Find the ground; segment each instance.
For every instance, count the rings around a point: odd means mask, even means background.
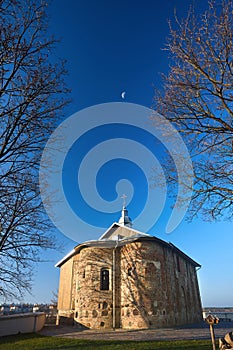
[[[179,327],[167,328],[160,329],[128,330],[116,329],[118,330],[81,330],[76,327],[68,326],[45,326],[43,330],[39,334],[45,335],[66,338],[84,339],[95,340],[124,340],[122,341],[131,340],[137,341],[156,340],[171,340],[206,339],[210,339],[209,325],[204,322],[198,324]],[[233,322],[222,322],[214,327],[216,339],[223,337],[228,332],[233,330]]]

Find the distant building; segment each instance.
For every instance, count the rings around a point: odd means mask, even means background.
[[[123,207],[122,215],[118,223],[114,223],[98,240],[88,241],[78,245],[56,265],[60,270],[60,280],[58,300],[58,319],[63,316],[71,319],[75,322],[84,326],[95,329],[106,328],[116,328],[135,329],[164,327],[198,322],[202,320],[202,311],[196,269],[201,266],[172,244],[150,235],[132,229],[132,224],[125,207]]]
[[[221,307],[223,308],[212,307],[214,308],[203,308],[203,319],[204,319],[210,314],[214,315],[215,316],[219,319],[220,322],[233,322],[233,308],[227,308]]]

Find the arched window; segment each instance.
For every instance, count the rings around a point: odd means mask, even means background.
[[[101,269],[100,280],[100,289],[103,290],[109,290],[109,270],[107,269]]]

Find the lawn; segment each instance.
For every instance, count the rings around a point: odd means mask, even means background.
[[[88,350],[96,349],[103,350],[150,350],[154,349],[165,350],[169,349],[176,350],[212,350],[212,345],[210,340],[174,341],[145,341],[141,342],[129,341],[96,341],[69,339],[43,336],[36,334],[27,334],[25,335],[21,335],[9,336],[0,338],[0,350],[79,350],[77,349]]]

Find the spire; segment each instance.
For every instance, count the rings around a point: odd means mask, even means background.
[[[119,219],[118,223],[125,226],[130,227],[132,227],[132,222],[129,216],[128,215],[128,210],[126,208],[126,200],[127,196],[125,194],[121,197],[123,200],[123,206],[120,219]]]

